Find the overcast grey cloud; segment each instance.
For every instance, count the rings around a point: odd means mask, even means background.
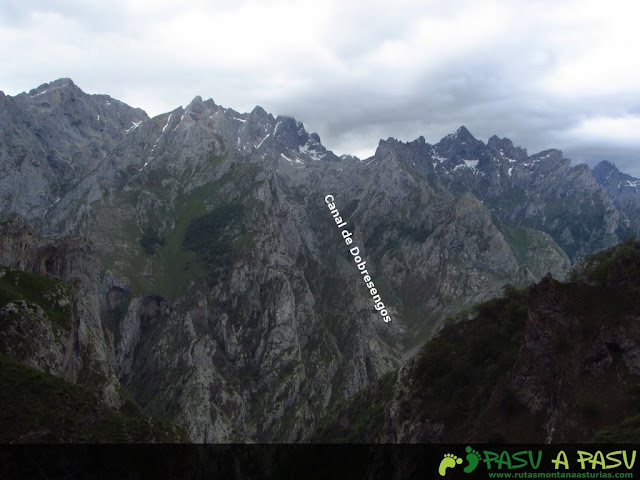
[[[364,1],[326,0],[322,2],[286,0],[240,1],[183,1],[154,0],[98,2],[74,0],[56,1],[35,0],[9,3],[0,9],[0,89],[12,95],[60,77],[71,77],[85,92],[106,93],[147,111],[152,116],[186,104],[197,94],[241,111],[249,111],[258,103],[271,113],[293,115],[322,136],[324,145],[338,153],[372,155],[380,138],[413,139],[421,135],[432,143],[464,124],[483,141],[493,134],[508,138],[532,152],[558,147],[577,162],[593,163],[607,158],[632,175],[640,177],[640,64],[635,48],[640,42],[640,33],[635,24],[640,8],[632,1],[611,0],[523,1]]]

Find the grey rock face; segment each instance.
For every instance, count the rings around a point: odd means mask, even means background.
[[[78,333],[87,348],[73,350],[79,361],[64,374],[79,379],[83,354],[95,359],[95,369],[116,389],[115,373],[147,413],[169,417],[186,427],[193,441],[296,441],[302,439],[329,407],[397,367],[403,354],[437,329],[442,319],[498,292],[503,284],[534,281],[549,271],[561,278],[573,259],[616,240],[628,221],[585,167],[571,167],[557,150],[530,156],[507,139],[491,138],[486,146],[463,127],[432,147],[422,137],[413,142],[381,141],[375,155],[364,161],[331,153],[301,122],[289,117],[275,117],[258,107],[249,113],[239,113],[197,96],[189,105],[152,118],[109,97],[85,94],[66,78],[20,95],[0,99],[0,212],[23,214],[39,233],[86,236],[92,243],[60,238],[56,253],[44,254],[43,244],[21,250],[29,241],[17,234],[3,248],[5,261],[19,269],[48,273],[78,284]],[[384,324],[323,198],[331,193],[393,321]]]
[[[640,229],[640,224],[638,219],[640,218],[640,179],[628,175],[621,172],[612,164],[606,161],[602,161],[594,167],[593,173],[598,183],[604,187],[608,195],[615,207],[625,214],[630,223],[627,234],[637,234]]]
[[[69,350],[67,332],[59,332],[55,330],[52,324],[39,305],[22,301],[11,301],[0,310],[0,318],[3,322],[2,331],[0,335],[0,350],[4,354],[11,357],[24,364],[55,376],[64,377],[66,368],[65,362],[66,354]]]
[[[23,317],[24,321],[19,323],[33,335],[29,338],[30,354],[23,353],[15,357],[25,363],[62,377],[70,382],[87,384],[96,388],[105,404],[115,408],[123,404],[118,391],[119,383],[111,367],[111,356],[109,337],[105,335],[99,313],[98,284],[98,267],[91,244],[80,238],[67,238],[55,241],[38,236],[26,224],[24,220],[19,217],[4,224],[0,233],[0,264],[32,273],[54,277],[74,286],[67,300],[71,303],[71,328],[67,336],[53,335],[52,326],[45,321],[41,310],[36,306],[21,303],[5,305],[4,311],[9,317],[13,314]],[[11,331],[24,336],[18,325]],[[27,312],[28,308],[36,311]],[[23,348],[24,353],[29,349]],[[17,320],[13,318],[14,325]]]
[[[3,96],[0,100],[0,209],[4,212],[13,212],[26,218],[42,231],[52,232],[51,214],[69,196],[76,204],[85,191],[77,191],[78,184],[104,161],[105,156],[121,142],[130,128],[148,118],[146,114],[106,95],[86,95],[69,79],[60,79],[14,97]]]

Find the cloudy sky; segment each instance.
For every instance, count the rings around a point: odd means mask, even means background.
[[[243,112],[259,104],[271,113],[294,116],[322,137],[323,143],[338,154],[350,153],[365,157],[373,153],[380,138],[394,137],[408,142],[422,134],[430,144],[463,125],[484,142],[493,134],[510,138],[533,153],[546,148],[560,148],[577,163],[611,159],[622,169],[640,178],[640,33],[640,5],[635,0],[526,0],[469,1],[463,0],[400,0],[390,1],[362,0],[201,0],[109,0],[24,0],[4,2],[0,10],[0,89],[11,96],[60,77],[69,77],[87,93],[105,93],[141,108],[152,116],[186,105],[196,94]]]

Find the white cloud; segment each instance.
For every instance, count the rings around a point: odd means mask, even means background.
[[[563,55],[562,61],[544,83],[551,93],[575,97],[617,93],[629,90],[639,92],[640,76],[640,64],[636,59],[637,55],[636,48],[640,39],[637,27],[637,20],[640,15],[640,5],[636,2],[613,0],[608,2],[594,1],[581,1],[559,9],[554,23],[556,28],[555,41]]]
[[[594,141],[615,143],[626,147],[630,145],[640,146],[640,138],[637,133],[640,132],[640,116],[611,117],[600,116],[598,117],[586,118],[581,124],[570,131],[570,132],[577,142],[586,137]]]

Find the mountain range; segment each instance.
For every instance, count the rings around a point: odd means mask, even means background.
[[[0,95],[0,265],[60,283],[35,293],[6,282],[0,314],[0,353],[39,370],[95,391],[102,405],[119,411],[134,402],[146,416],[167,419],[182,427],[192,442],[304,441],[331,409],[397,369],[442,327],[445,318],[465,319],[473,306],[501,293],[505,284],[524,286],[550,275],[560,280],[586,256],[637,235],[640,229],[640,180],[621,173],[610,163],[574,166],[556,149],[531,155],[505,138],[491,137],[486,144],[461,127],[432,146],[421,137],[413,141],[381,140],[372,158],[334,155],[294,117],[269,115],[260,106],[243,114],[196,96],[188,106],[153,117],[106,95],[87,95],[69,79],[60,79],[16,96]],[[330,193],[393,321],[382,321],[324,198]]]

